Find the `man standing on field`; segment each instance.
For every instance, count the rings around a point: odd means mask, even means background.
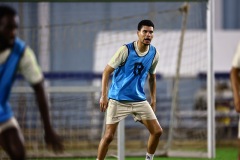
[[[158,145],[159,139],[162,133],[162,129],[155,115],[156,105],[156,68],[160,54],[157,52],[155,47],[150,44],[153,37],[154,24],[149,20],[142,20],[138,25],[138,29],[137,33],[138,37],[137,41],[124,45],[117,51],[103,71],[102,80],[102,92],[100,100],[100,110],[103,112],[107,111],[106,124],[106,128],[105,133],[100,142],[98,149],[98,153],[97,160],[104,160],[108,150],[109,145],[113,139],[116,130],[119,122],[130,114],[133,115],[135,121],[141,122],[149,130],[150,134],[147,147],[146,160],[153,160],[154,154]],[[150,104],[147,102],[144,90],[145,81],[148,77],[151,100]],[[108,84],[111,73],[113,73],[112,84],[108,92]]]

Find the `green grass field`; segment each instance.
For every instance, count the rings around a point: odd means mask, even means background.
[[[211,160],[237,160],[237,148],[217,148],[216,153],[216,158]],[[155,157],[154,160],[209,160],[211,159],[205,158],[184,158],[162,157]],[[62,159],[57,158],[60,160],[96,160],[96,158],[60,158]],[[127,157],[126,160],[144,160],[144,157]],[[106,160],[116,160],[116,158],[106,158]],[[41,160],[51,160],[49,159],[38,159]]]

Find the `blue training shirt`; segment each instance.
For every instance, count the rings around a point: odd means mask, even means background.
[[[156,53],[156,48],[151,45],[149,46],[149,50],[147,54],[144,56],[139,56],[136,51],[134,46],[134,42],[126,45],[128,49],[128,56],[124,64],[115,69],[114,73],[113,74],[112,83],[110,89],[109,88],[108,98],[113,99],[120,101],[142,101],[146,100],[146,97],[144,91],[144,86],[150,69]]]
[[[4,122],[11,118],[13,115],[10,104],[9,103],[9,98],[12,86],[14,82],[15,78],[16,70],[22,55],[24,52],[25,48],[25,44],[21,39],[17,38],[15,38],[14,46],[11,51],[11,52],[6,61],[2,64],[0,64],[0,122]]]

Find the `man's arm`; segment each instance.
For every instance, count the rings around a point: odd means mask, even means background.
[[[114,68],[110,67],[112,66],[107,65],[104,70],[102,76],[102,91],[100,101],[100,110],[103,112],[105,112],[108,106],[108,88],[109,78],[111,74],[114,70]]]
[[[49,111],[49,105],[45,91],[44,86],[44,82],[43,80],[33,85],[32,86],[32,87],[34,90],[38,104],[39,109],[43,124],[45,133],[45,142],[46,142],[48,147],[52,149],[53,149],[54,152],[62,152],[63,150],[63,145],[60,138],[55,132],[52,127],[50,122]]]
[[[149,74],[149,80],[148,78],[149,84],[150,93],[151,99],[151,104],[150,104],[154,112],[156,111],[156,74]]]
[[[239,114],[240,112],[240,103],[239,88],[239,84],[240,80],[239,77],[239,73],[240,69],[233,67],[232,68],[230,74],[231,83],[233,94],[235,109]]]

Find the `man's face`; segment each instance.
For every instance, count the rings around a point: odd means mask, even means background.
[[[0,44],[2,48],[8,48],[13,46],[15,37],[16,37],[17,31],[18,26],[19,22],[18,16],[7,15],[3,17],[0,20],[0,43],[2,44]]]
[[[149,26],[142,26],[141,30],[139,31],[137,31],[138,37],[140,42],[145,45],[150,45],[151,41],[153,38],[153,27]]]

